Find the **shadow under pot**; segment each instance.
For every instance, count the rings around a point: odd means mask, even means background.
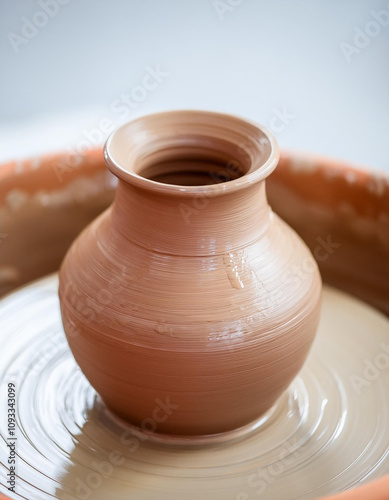
[[[105,159],[108,167],[119,179],[115,202],[80,234],[68,252],[61,267],[59,292],[64,329],[72,352],[83,372],[110,410],[132,424],[158,433],[193,436],[223,433],[250,426],[272,407],[302,367],[315,336],[320,311],[321,279],[315,262],[307,247],[292,229],[273,213],[267,202],[264,181],[277,165],[279,155],[278,146],[270,133],[256,124],[233,116],[202,111],[176,111],[145,116],[122,126],[109,139],[105,147]]]

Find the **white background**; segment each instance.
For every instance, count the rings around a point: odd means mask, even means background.
[[[0,0],[0,50],[1,64],[0,93],[0,161],[62,149],[72,150],[101,143],[107,134],[99,125],[102,118],[109,129],[136,116],[158,110],[178,108],[199,108],[229,112],[256,120],[273,130],[282,147],[314,152],[389,171],[389,26],[379,26],[372,13],[383,10],[389,15],[388,0],[131,0],[61,0],[67,4],[60,5],[58,0]],[[149,68],[158,67],[166,74],[152,91],[138,90]],[[142,98],[130,109],[125,107],[119,112],[112,109],[126,95]],[[42,24],[29,37],[22,36],[25,23]],[[52,16],[42,15],[42,3],[51,4]],[[347,61],[344,53],[347,49],[352,52]],[[362,31],[370,35],[358,37]]]

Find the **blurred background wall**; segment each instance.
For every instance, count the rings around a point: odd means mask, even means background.
[[[380,169],[389,169],[389,0],[13,0],[0,0],[0,49],[1,67],[0,90],[0,161],[62,149],[80,150],[102,144],[109,133],[121,123],[142,114],[174,108],[202,108],[239,114],[264,124],[276,135],[281,147],[312,151]]]

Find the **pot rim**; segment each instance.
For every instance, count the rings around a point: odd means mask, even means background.
[[[212,197],[221,194],[235,192],[265,179],[277,166],[280,155],[278,143],[272,133],[254,121],[246,119],[236,115],[210,111],[194,110],[173,110],[144,115],[126,123],[114,131],[107,140],[104,146],[104,159],[110,171],[120,179],[134,186],[158,193],[189,196],[200,195]],[[225,182],[208,185],[184,185],[163,183],[144,177],[133,170],[134,159],[129,157],[128,164],[125,168],[122,162],[118,160],[114,143],[119,135],[131,136],[130,130],[141,132],[143,139],[148,132],[151,141],[155,136],[147,128],[147,124],[165,119],[170,120],[172,135],[183,125],[194,124],[201,126],[205,121],[212,122],[211,127],[233,133],[237,127],[242,137],[246,139],[254,152],[254,160],[250,157],[251,163],[248,169],[241,177]],[[263,153],[261,148],[264,143],[268,150],[263,161],[254,163]],[[244,149],[242,144],[230,142],[236,146]],[[129,151],[131,156],[131,142],[129,141]],[[240,136],[237,131],[236,136]],[[204,138],[208,134],[204,133]]]

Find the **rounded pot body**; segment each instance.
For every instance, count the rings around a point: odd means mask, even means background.
[[[257,125],[235,117],[213,113],[188,111],[164,113],[143,117],[120,128],[107,142],[105,156],[110,170],[120,178],[114,204],[82,232],[73,244],[61,266],[59,292],[64,329],[74,357],[89,381],[114,413],[145,430],[185,435],[204,435],[225,432],[248,424],[270,409],[301,368],[315,336],[320,310],[321,282],[314,258],[295,232],[273,213],[266,200],[265,179],[278,163],[278,148],[271,134]]]

